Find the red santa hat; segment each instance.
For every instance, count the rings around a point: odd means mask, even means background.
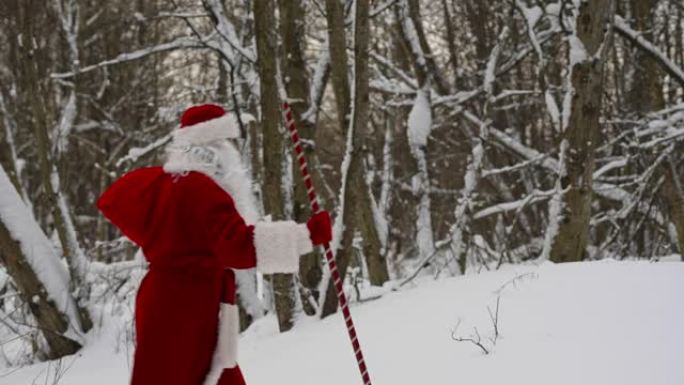
[[[172,132],[174,141],[189,144],[205,144],[222,139],[237,138],[241,136],[239,125],[234,116],[228,115],[222,107],[214,104],[204,104],[190,107],[184,111],[181,118],[180,127]]]

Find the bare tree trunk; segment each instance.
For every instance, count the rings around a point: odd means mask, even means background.
[[[636,45],[633,49],[634,67],[632,81],[627,100],[631,110],[642,116],[650,112],[660,110],[665,107],[663,88],[662,73],[657,61],[653,58],[651,54]],[[681,149],[682,145],[675,145],[675,151],[671,153],[663,164],[663,170],[665,178],[660,193],[669,208],[670,219],[676,230],[677,236],[677,247],[680,253],[684,256],[684,198],[681,183],[678,176],[675,163],[677,148]],[[655,16],[657,1],[653,0],[631,0],[630,3],[635,30],[640,31],[644,39],[652,42],[655,25]]]
[[[283,172],[283,134],[279,131],[280,111],[280,105],[278,95],[276,54],[277,50],[277,40],[275,18],[275,4],[273,0],[256,0],[254,4],[255,30],[256,36],[258,60],[257,64],[260,78],[260,95],[261,121],[263,136],[263,197],[266,214],[271,215],[272,220],[285,220],[283,190],[281,185]],[[280,331],[283,332],[291,329],[294,324],[295,296],[292,274],[274,274],[269,278],[273,287],[275,304]]]
[[[439,94],[448,94],[449,90],[448,82],[444,78],[436,62],[433,57],[432,49],[428,43],[422,22],[420,11],[420,4],[419,0],[402,0],[406,3],[403,5],[404,9],[400,11],[399,15],[403,18],[408,17],[411,21],[412,27],[408,26],[405,22],[401,22],[404,35],[411,35],[415,34],[416,39],[420,47],[420,53],[423,58],[414,57],[414,64],[423,67],[424,75],[428,77],[431,81],[431,86],[435,87]],[[406,27],[414,30],[412,31],[406,30]],[[415,55],[418,49],[413,49]],[[415,59],[420,59],[416,63]],[[418,80],[422,79],[419,75]]]
[[[305,34],[305,9],[303,0],[279,0],[280,20],[280,28],[283,51],[281,55],[281,66],[286,90],[294,114],[295,120],[299,123],[298,130],[303,140],[303,145],[314,183],[317,187],[322,185],[321,176],[317,168],[317,159],[314,153],[314,138],[315,130],[314,121],[309,119],[302,119],[303,114],[309,109],[309,97],[310,89],[305,54],[306,43]],[[299,276],[300,294],[304,311],[310,315],[314,315],[317,309],[311,304],[317,303],[319,296],[319,286],[322,276],[321,254],[316,250],[300,258]],[[293,172],[295,176],[294,191],[294,204],[293,217],[298,222],[304,222],[311,215],[309,205],[306,188],[302,179],[298,164],[293,161]]]
[[[341,55],[346,59],[346,54],[342,54],[344,46],[335,48],[334,44],[341,42],[339,36],[334,36],[344,27],[340,25],[342,18],[341,6],[337,0],[328,0],[328,12],[333,83],[341,122],[345,122],[349,104],[344,105],[346,95],[353,95],[353,112],[352,121],[348,128],[347,134],[351,141],[351,149],[348,149],[348,168],[343,182],[344,188],[342,195],[344,202],[344,208],[341,219],[344,225],[340,248],[337,252],[336,258],[340,274],[344,277],[352,255],[354,234],[357,228],[363,238],[363,251],[367,262],[370,282],[374,285],[381,285],[389,279],[385,257],[381,252],[381,244],[374,217],[372,196],[365,180],[365,166],[363,162],[368,135],[369,102],[369,5],[368,0],[356,1],[355,15],[354,48],[355,55],[354,72],[354,90],[351,94],[344,91],[344,85],[346,77],[346,61],[339,61]],[[337,300],[333,283],[329,282],[321,314],[324,317],[335,312],[337,308]]]
[[[670,218],[675,227],[677,235],[678,249],[684,261],[684,188],[677,172],[677,168],[673,158],[674,154],[677,153],[677,148],[682,149],[682,145],[675,146],[675,150],[669,155],[663,166],[665,173],[665,178],[661,193],[664,197],[667,203],[669,210]]]
[[[411,0],[405,0],[396,9],[403,43],[411,54],[411,60],[418,84],[419,89],[413,109],[422,114],[429,113],[430,118],[427,124],[431,126],[430,95],[430,90],[433,83],[442,93],[446,93],[448,89],[440,85],[441,78],[438,74],[435,62],[431,57],[430,49],[426,42],[421,22],[418,2]],[[429,174],[427,136],[424,143],[413,137],[420,130],[410,125],[421,125],[425,122],[416,121],[412,123],[410,114],[408,121],[405,127],[411,154],[415,163],[410,170],[417,170],[412,176],[415,198],[418,202],[416,211],[417,213],[415,239],[417,240],[418,254],[421,261],[434,253],[434,247],[433,230],[431,214],[430,181]],[[430,132],[430,126],[426,130]],[[423,116],[418,120],[423,120]]]
[[[476,59],[482,64],[486,61],[491,50],[491,46],[495,31],[489,28],[488,22],[494,19],[494,15],[490,8],[493,3],[479,0],[464,0],[463,4],[470,28],[474,36],[473,42],[475,46]]]
[[[603,82],[604,54],[608,52],[609,34],[606,30],[612,18],[612,1],[598,0],[589,0],[580,4],[576,22],[576,36],[571,37],[569,55],[571,77],[568,86],[572,88],[571,103],[567,126],[563,135],[561,148],[566,147],[567,160],[564,170],[560,170],[561,206],[561,217],[557,233],[551,243],[550,260],[557,262],[581,261],[585,258],[591,213],[592,189],[592,176],[594,169],[594,150],[600,129],[599,120],[601,113],[603,94]]]
[[[415,233],[418,220],[416,210],[412,210],[420,204],[415,193],[408,189],[399,189],[393,188],[392,193],[397,199],[390,199],[390,216],[388,220],[392,229],[388,235],[388,246],[397,257],[408,256],[415,253],[417,248],[413,239],[404,235]],[[410,179],[412,175],[418,174],[417,163],[413,157],[406,130],[406,124],[410,111],[403,107],[396,107],[390,110],[388,114],[393,135],[393,141],[391,149],[394,172],[393,179],[398,180]],[[412,64],[413,55],[404,37],[400,20],[396,20],[392,25],[392,37],[389,48],[390,51],[388,55],[400,70],[408,73],[413,69]],[[400,275],[398,270],[396,265],[395,270]],[[391,186],[396,187],[396,183]]]
[[[353,129],[350,123],[352,92],[350,88],[347,67],[348,60],[347,55],[344,23],[345,17],[342,2],[338,0],[326,0],[326,10],[328,26],[328,35],[330,48],[332,81],[337,109],[337,115],[341,131]],[[343,181],[344,189],[341,193],[342,218],[337,218],[337,221],[342,221],[343,225],[339,249],[334,252],[340,274],[343,280],[346,275],[346,271],[353,254],[353,242],[355,231],[355,220],[352,207],[350,189],[346,182],[351,179],[353,155],[346,174],[341,176],[348,179]],[[325,317],[336,312],[338,304],[334,286],[332,282],[328,282],[327,288],[322,303],[321,316]],[[354,134],[347,131],[347,135]]]
[[[12,218],[21,214],[30,215],[28,209],[21,211],[19,206],[23,204],[18,193],[11,192],[12,186],[4,170],[0,167],[0,191],[4,191],[0,205],[0,260],[16,285],[23,301],[27,305],[47,343],[48,351],[45,352],[48,359],[54,359],[77,352],[81,347],[80,343],[66,336],[67,332],[74,332],[69,326],[70,320],[53,300],[58,296],[63,297],[66,304],[61,307],[63,309],[73,306],[73,301],[69,293],[62,293],[48,292],[44,282],[39,278],[35,270],[35,255],[33,261],[29,261],[23,250],[40,249],[40,245],[46,247],[45,251],[49,252],[53,251],[51,242],[42,234],[18,234],[18,232],[41,231],[37,223],[30,229],[24,228],[27,221],[33,221],[33,218]],[[57,264],[58,255],[41,255],[42,262],[49,266],[48,261],[52,257]],[[16,229],[20,226],[13,222],[18,220],[24,221],[22,228]],[[60,275],[55,271],[51,271],[47,274]],[[3,213],[10,216],[3,219]],[[66,290],[67,283],[63,282]]]
[[[662,109],[664,105],[664,99],[661,75],[658,67],[658,63],[651,57],[651,55],[638,47],[632,47],[632,53],[634,60],[631,65],[634,67],[632,74],[630,83],[631,87],[628,91],[627,96],[627,102],[632,110],[640,115],[643,115],[653,111]],[[634,28],[641,32],[642,36],[649,41],[653,41],[654,16],[653,14],[658,1],[654,0],[630,0],[630,5],[634,22]]]
[[[331,61],[331,69],[332,81],[337,109],[337,115],[340,127],[343,130],[349,126],[349,122],[351,103],[351,94],[347,70],[347,66],[348,60],[346,48],[345,29],[344,22],[345,18],[343,6],[341,0],[326,0],[326,10],[329,46]]]
[[[449,51],[449,63],[452,69],[453,84],[455,89],[460,89],[461,85],[459,72],[460,72],[456,36],[454,24],[447,0],[442,0],[443,15],[447,42]]]
[[[14,137],[16,128],[5,101],[4,96],[1,89],[0,92],[0,161],[4,161],[5,166],[8,171],[8,175],[11,181],[24,200],[28,203],[28,196],[21,183],[21,178],[16,164],[18,160],[16,146],[14,142]]]
[[[494,83],[496,70],[504,44],[509,35],[509,27],[505,26],[500,33],[497,44],[490,53],[486,68],[486,74],[483,85],[487,98],[483,106],[483,111],[485,115],[485,122],[479,119],[469,112],[465,113],[466,118],[478,127],[477,135],[469,134],[472,138],[473,143],[469,158],[461,195],[458,200],[454,214],[455,221],[450,230],[450,246],[452,253],[458,264],[461,274],[465,273],[469,264],[469,247],[472,242],[472,217],[474,206],[474,198],[478,191],[484,165],[485,151],[485,145],[489,135],[489,126],[492,114],[491,104],[494,98]]]
[[[354,93],[354,107],[352,129],[353,149],[350,167],[349,188],[353,189],[354,195],[350,203],[350,207],[356,207],[356,216],[359,229],[363,238],[363,251],[368,268],[369,280],[372,285],[380,286],[389,280],[387,264],[384,256],[381,252],[381,245],[374,210],[375,203],[374,198],[365,179],[367,172],[364,161],[369,151],[368,145],[371,139],[369,124],[370,114],[370,101],[369,92],[370,74],[369,61],[370,39],[369,0],[356,2],[355,16],[354,47],[355,56],[354,73],[355,88]]]
[[[40,84],[46,83],[40,77],[40,64],[34,55],[35,49],[26,49],[22,54],[21,58],[24,64],[23,79],[29,101],[29,109],[33,116],[33,131],[37,146],[37,150],[42,186],[45,191],[48,207],[51,211],[58,236],[62,247],[62,251],[68,265],[71,278],[71,288],[76,294],[78,301],[81,330],[86,331],[92,327],[90,316],[85,306],[90,290],[85,278],[86,271],[85,256],[80,248],[66,203],[66,199],[62,194],[59,175],[51,155],[50,139],[48,134],[49,118],[44,97],[49,94],[46,88],[41,89]],[[35,41],[34,19],[29,9],[25,9],[23,28],[23,43],[25,47],[31,47]]]
[[[81,348],[80,344],[64,335],[68,330],[68,321],[65,316],[58,311],[53,301],[47,297],[45,288],[30,265],[26,262],[19,243],[12,238],[6,226],[0,220],[0,258],[20,293],[23,301],[27,304],[39,328],[47,343],[49,350],[46,358],[53,359],[76,353]]]

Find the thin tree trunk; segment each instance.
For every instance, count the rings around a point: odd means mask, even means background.
[[[460,81],[460,73],[461,69],[459,66],[458,51],[457,46],[456,35],[454,25],[447,0],[442,0],[442,8],[444,13],[443,15],[445,27],[447,44],[449,51],[449,64],[451,65],[454,88],[458,90],[461,86]]]
[[[305,8],[302,0],[279,0],[280,20],[280,28],[283,51],[281,55],[281,66],[287,95],[290,100],[295,119],[298,123],[298,130],[304,144],[304,149],[315,185],[322,186],[321,177],[318,171],[313,142],[315,131],[314,120],[302,119],[303,114],[309,109],[309,99],[310,89],[305,54],[306,43],[305,28]],[[300,258],[299,274],[300,294],[304,311],[310,315],[314,315],[317,310],[312,304],[317,302],[319,297],[319,286],[322,276],[321,256],[317,250]],[[302,179],[298,164],[293,161],[293,171],[295,175],[293,217],[298,222],[305,222],[311,214],[306,189]]]
[[[662,73],[657,61],[653,58],[651,54],[636,45],[633,49],[635,71],[627,99],[631,110],[642,116],[650,112],[660,110],[665,107]],[[676,241],[679,252],[684,256],[684,200],[681,183],[677,173],[674,159],[677,153],[676,149],[683,146],[675,144],[675,149],[663,164],[663,170],[665,178],[660,193],[669,208],[670,219],[676,230],[677,236]],[[640,31],[644,39],[653,42],[653,33],[657,0],[631,0],[630,3],[635,30]],[[648,250],[649,245],[645,245]]]
[[[432,84],[439,94],[449,94],[449,86],[437,64],[433,57],[432,51],[425,34],[422,22],[422,18],[420,12],[420,4],[419,0],[404,0],[407,2],[408,10],[408,15],[412,21],[416,36],[421,48],[422,53],[424,58],[424,62]]]
[[[19,211],[19,206],[23,204],[18,193],[14,194],[9,189],[13,188],[4,170],[0,167],[0,189],[3,193],[0,209],[0,260],[15,284],[22,298],[23,302],[27,304],[47,344],[46,358],[54,359],[77,352],[81,347],[80,343],[66,336],[67,332],[71,331],[69,317],[63,313],[54,301],[55,295],[64,296],[67,304],[74,303],[68,293],[49,293],[44,283],[39,278],[32,264],[24,253],[27,248],[38,248],[39,244],[32,244],[41,241],[43,245],[47,245],[48,250],[52,250],[50,242],[44,234],[31,234],[22,238],[17,236],[17,231],[26,232],[30,229],[22,228],[13,232],[12,215],[23,214],[30,215],[28,209]],[[40,255],[47,262],[47,258],[54,258],[57,263],[58,255]],[[33,218],[13,218],[15,220],[33,221]],[[41,231],[37,223],[33,227],[35,231]],[[30,239],[31,244],[21,244],[20,238],[25,243]],[[11,217],[3,219],[3,212]],[[58,275],[60,272],[52,271],[48,273]],[[36,239],[39,235],[43,239]]]
[[[339,0],[326,0],[326,8],[327,22],[331,67],[332,82],[334,91],[338,121],[342,130],[349,126],[349,121],[351,105],[350,87],[347,70],[347,66],[348,60],[346,48],[345,29],[344,23],[345,17],[342,2]]]
[[[71,278],[71,290],[75,293],[79,310],[81,330],[88,331],[92,326],[92,322],[85,305],[90,293],[89,285],[85,278],[86,270],[86,260],[78,242],[65,198],[60,186],[60,179],[51,152],[50,138],[48,134],[49,119],[44,100],[40,97],[48,94],[38,85],[41,84],[39,65],[31,49],[23,52],[22,59],[25,64],[23,73],[30,110],[33,115],[33,131],[36,142],[41,180],[47,200],[47,205],[51,211],[58,236],[62,247],[62,251],[68,265]],[[30,47],[35,41],[33,19],[29,11],[25,10],[23,29],[23,46]]]
[[[414,159],[416,173],[412,177],[415,198],[417,202],[416,229],[415,235],[420,260],[423,260],[434,253],[434,243],[431,213],[430,184],[428,158],[427,136],[423,139],[421,138],[423,129],[410,126],[431,125],[430,89],[433,84],[437,86],[441,93],[447,92],[446,88],[440,86],[440,77],[437,73],[436,66],[430,55],[430,49],[425,39],[420,18],[419,6],[417,2],[412,0],[406,0],[397,7],[397,15],[400,22],[400,29],[404,44],[408,48],[419,88],[414,106],[418,118],[412,122],[410,113],[406,129],[410,150],[410,152]],[[419,121],[429,117],[429,123]],[[424,129],[430,132],[430,126]]]
[[[684,261],[684,187],[681,180],[678,175],[676,165],[673,159],[674,154],[677,153],[677,147],[681,152],[683,147],[680,145],[675,147],[675,150],[668,157],[663,166],[665,173],[665,178],[661,193],[665,199],[669,208],[670,218],[675,227],[677,236],[678,249]]]
[[[277,53],[277,37],[275,27],[275,4],[273,0],[256,0],[254,4],[255,27],[258,59],[257,65],[260,78],[260,95],[261,121],[263,136],[263,199],[266,213],[274,220],[285,220],[284,203],[284,196],[281,184],[283,172],[283,136],[279,130],[280,112],[280,105],[278,95],[276,51]],[[293,274],[273,274],[270,278],[274,294],[274,298],[280,331],[283,332],[291,329],[294,324],[294,313],[296,304],[293,278]]]
[[[632,48],[632,54],[634,59],[631,86],[626,98],[631,110],[641,115],[663,108],[665,104],[662,85],[662,78],[658,64],[649,53],[636,46]],[[654,14],[657,3],[657,0],[630,0],[632,19],[634,22],[634,28],[647,40],[653,42]]]
[[[374,285],[381,285],[389,279],[385,257],[381,252],[381,245],[374,217],[372,196],[365,180],[365,167],[363,163],[365,139],[369,137],[367,127],[369,115],[369,4],[368,0],[357,0],[355,10],[354,50],[355,54],[354,73],[354,93],[347,93],[343,90],[347,72],[341,70],[346,67],[346,61],[338,61],[343,54],[344,47],[334,47],[340,38],[335,36],[335,32],[343,31],[341,6],[337,0],[328,0],[328,12],[332,69],[336,98],[341,122],[345,122],[344,117],[349,108],[344,105],[346,95],[353,95],[353,113],[351,125],[348,126],[347,137],[351,139],[351,146],[347,154],[348,168],[343,181],[344,189],[341,194],[344,201],[344,207],[342,218],[344,229],[339,250],[336,257],[340,274],[344,277],[352,255],[354,234],[357,228],[363,238],[363,252],[366,258],[370,282]],[[321,314],[324,317],[335,312],[337,308],[337,300],[333,283],[329,282]]]
[[[387,264],[384,256],[381,252],[381,245],[374,210],[376,206],[373,196],[365,179],[367,171],[363,160],[368,152],[367,145],[371,139],[369,124],[370,114],[369,79],[370,81],[369,55],[370,45],[370,25],[369,14],[370,4],[368,0],[357,2],[356,9],[354,38],[355,66],[355,80],[353,124],[353,150],[350,170],[352,170],[349,187],[354,191],[355,196],[352,201],[356,208],[358,225],[363,239],[363,252],[365,256],[371,285],[380,286],[389,280]]]
[[[21,183],[21,178],[17,166],[18,157],[14,137],[16,128],[5,101],[4,96],[0,90],[0,152],[1,156],[6,156],[6,159],[0,158],[0,160],[4,160],[8,171],[8,175],[11,181],[26,203],[30,203],[26,192]]]
[[[32,315],[33,315],[40,330],[47,343],[49,350],[46,358],[55,359],[75,353],[81,348],[80,344],[64,335],[68,330],[68,322],[65,316],[59,312],[53,301],[48,298],[44,287],[29,264],[25,262],[26,258],[22,252],[19,243],[12,238],[9,231],[2,221],[0,221],[0,258],[20,293],[24,303],[28,304]]]
[[[497,44],[490,53],[486,68],[486,74],[483,85],[487,98],[484,104],[483,108],[486,119],[482,121],[469,112],[465,113],[466,118],[479,127],[476,135],[470,134],[473,142],[461,193],[454,212],[455,221],[450,230],[450,249],[459,266],[460,271],[463,275],[467,270],[469,258],[468,250],[472,240],[472,217],[474,206],[474,198],[479,188],[485,156],[485,145],[489,135],[489,126],[493,108],[490,108],[494,97],[494,83],[497,64],[500,60],[503,45],[509,35],[509,28],[507,25],[500,33]]]
[[[571,36],[569,57],[571,74],[569,86],[572,90],[570,108],[567,126],[563,135],[561,148],[567,147],[565,169],[560,171],[560,219],[557,233],[551,242],[550,259],[555,262],[581,261],[585,258],[591,213],[592,189],[592,176],[594,169],[594,152],[600,128],[599,119],[602,109],[604,56],[609,50],[603,44],[609,44],[609,35],[607,31],[607,23],[612,20],[612,1],[600,0],[591,0],[580,3],[576,23],[576,36]]]

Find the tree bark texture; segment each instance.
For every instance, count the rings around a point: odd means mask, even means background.
[[[336,257],[340,274],[344,277],[354,251],[353,242],[355,231],[359,231],[363,239],[363,253],[366,259],[371,285],[381,285],[389,279],[385,257],[381,252],[381,245],[373,214],[372,197],[368,186],[364,178],[366,169],[364,164],[365,140],[368,136],[369,102],[369,0],[358,0],[356,4],[355,12],[354,51],[355,55],[354,72],[354,104],[352,122],[347,129],[352,130],[352,144],[351,157],[343,194],[345,205],[342,219],[344,226],[340,248],[337,252]],[[344,91],[338,96],[338,90],[344,81],[339,75],[343,72],[340,66],[346,67],[346,62],[338,62],[332,50],[334,36],[330,36],[332,72],[339,113],[349,109],[343,104],[347,95]],[[333,283],[329,282],[321,315],[324,317],[335,312],[337,308],[337,300]],[[328,8],[329,18],[336,13],[331,9],[342,8],[336,0],[327,0],[332,6]],[[332,35],[339,27],[334,24],[328,28]],[[340,21],[328,20],[333,23],[340,23]]]
[[[566,262],[579,261],[585,258],[591,214],[592,188],[592,175],[594,168],[594,152],[600,129],[599,120],[601,113],[603,94],[603,80],[604,60],[599,50],[609,37],[606,30],[611,19],[612,1],[598,0],[592,0],[581,3],[576,23],[577,37],[586,50],[586,59],[572,66],[571,86],[574,90],[571,103],[569,123],[562,137],[568,145],[565,175],[561,175],[561,187],[565,192],[562,197],[562,211],[558,231],[551,248],[550,259],[555,262]]]
[[[88,284],[85,279],[85,266],[79,266],[80,258],[77,254],[78,242],[74,235],[69,234],[68,224],[71,220],[68,216],[72,215],[59,203],[60,195],[59,176],[55,162],[55,157],[51,150],[51,141],[48,133],[50,117],[47,107],[49,104],[42,98],[49,94],[43,74],[41,61],[36,54],[38,47],[35,46],[36,28],[33,8],[26,8],[23,13],[22,28],[22,45],[26,48],[20,51],[20,59],[23,63],[22,70],[23,89],[28,102],[28,108],[33,118],[31,122],[36,145],[42,187],[45,193],[47,206],[51,212],[55,228],[69,269],[71,290],[76,293],[80,326],[82,331],[88,331],[92,326],[92,322],[89,312],[84,307],[90,292]]]
[[[81,344],[63,335],[69,330],[68,318],[58,310],[54,302],[48,298],[45,287],[27,261],[19,243],[14,239],[5,224],[0,220],[0,260],[15,284],[23,300],[27,305],[36,322],[39,329],[47,344],[48,350],[46,354],[46,359],[55,359],[76,353],[81,348]]]
[[[662,72],[658,63],[648,52],[635,45],[633,49],[634,65],[631,87],[628,93],[628,101],[632,110],[642,117],[652,111],[662,110],[665,106],[663,87]],[[663,163],[664,182],[660,194],[669,208],[670,219],[676,230],[677,236],[676,243],[680,254],[684,255],[684,194],[675,162],[675,156],[671,153]],[[653,41],[654,18],[658,1],[652,0],[631,0],[630,4],[634,29],[641,32],[644,38],[649,41]],[[675,155],[677,150],[682,150],[682,145],[674,144]]]
[[[275,17],[275,4],[273,0],[256,0],[253,4],[258,61],[257,65],[260,78],[260,94],[261,126],[263,134],[263,200],[266,214],[271,216],[272,220],[285,220],[284,205],[284,196],[282,187],[283,163],[283,134],[279,131],[280,113],[280,104],[278,94],[276,53],[277,49],[277,41]],[[294,316],[295,304],[293,274],[274,274],[269,278],[272,286],[279,327],[281,332],[291,329],[294,323]]]
[[[309,100],[310,88],[305,52],[306,45],[305,26],[306,11],[303,0],[279,0],[280,20],[280,30],[282,41],[281,65],[285,87],[295,119],[298,125],[298,131],[303,141],[304,150],[315,186],[322,186],[322,181],[315,152],[315,125],[311,119],[302,119],[303,114],[309,109],[311,100]],[[315,314],[317,309],[312,306],[312,301],[318,301],[319,295],[319,286],[322,276],[322,262],[318,249],[300,258],[299,274],[300,294],[304,311],[309,315]],[[307,193],[297,162],[293,162],[294,186],[294,200],[293,215],[295,220],[299,222],[305,222],[311,215]]]

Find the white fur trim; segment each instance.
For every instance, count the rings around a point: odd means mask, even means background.
[[[253,191],[252,181],[250,175],[242,161],[240,151],[231,143],[226,141],[188,148],[173,142],[167,149],[167,159],[163,167],[166,173],[182,175],[191,171],[201,172],[212,179],[231,196],[239,213],[248,225],[258,222],[259,213]],[[203,151],[193,151],[192,149],[203,149]]]
[[[314,246],[311,241],[310,234],[307,226],[303,224],[300,224],[300,230],[296,232],[297,237],[298,253],[301,255],[307,254],[313,252]]]
[[[220,117],[199,123],[194,125],[176,129],[172,132],[173,140],[179,143],[196,144],[204,144],[222,139],[237,138],[241,136],[238,123],[234,115],[227,114]]]
[[[308,228],[303,224],[299,224],[293,221],[278,221],[276,222],[259,222],[255,225],[254,234],[254,244],[256,251],[257,265],[257,269],[264,274],[283,273],[294,273],[298,271],[300,255],[313,251],[313,247],[310,242]]]
[[[225,369],[234,368],[237,364],[237,349],[239,334],[239,316],[238,307],[233,304],[222,303],[220,308],[217,344],[213,356],[211,368],[206,377],[203,385],[216,385],[220,379],[221,375]]]

